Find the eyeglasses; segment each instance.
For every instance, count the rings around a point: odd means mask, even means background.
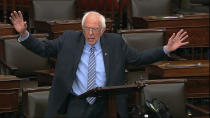
[[[101,31],[101,28],[93,28],[87,27],[83,27],[83,30],[88,32],[92,31],[93,33],[97,33]]]

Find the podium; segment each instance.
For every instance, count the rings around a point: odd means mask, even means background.
[[[88,91],[84,93],[77,97],[81,98],[92,97],[96,97],[107,96],[108,101],[107,104],[107,113],[106,117],[109,118],[117,118],[117,108],[116,95],[125,94],[129,93],[130,92],[135,92],[141,90],[141,88],[145,85],[141,84],[137,84],[133,85],[124,85],[118,86],[102,87],[98,87],[94,89]]]
[[[199,107],[192,104],[185,104],[185,98],[187,96],[184,95],[186,91],[185,90],[185,84],[184,86],[179,84],[180,85],[173,85],[176,83],[184,83],[184,85],[187,81],[187,79],[185,78],[170,78],[168,79],[164,79],[148,80],[144,80],[136,81],[135,84],[131,85],[114,86],[106,87],[99,87],[88,91],[84,93],[77,97],[79,98],[94,97],[107,96],[108,101],[107,104],[107,113],[106,117],[109,118],[117,118],[117,108],[116,95],[125,94],[132,92],[134,92],[138,93],[136,97],[140,96],[139,97],[139,103],[135,105],[138,105],[143,104],[144,100],[148,99],[154,97],[159,91],[158,96],[155,97],[155,98],[159,96],[159,95],[163,97],[163,101],[164,100],[168,99],[168,101],[172,101],[170,103],[172,107],[170,108],[174,110],[174,104],[176,105],[180,105],[181,106],[177,109],[180,110],[185,109],[185,106],[189,107],[190,109],[194,110],[199,113],[204,113],[207,111],[204,109]],[[142,97],[146,97],[145,96],[141,96],[144,95],[139,92],[144,91],[145,93],[145,87],[147,90],[147,98],[145,99],[145,98],[141,100]],[[170,98],[174,98],[174,93],[175,91],[177,95],[175,98],[180,100],[178,101],[174,103],[175,102]],[[154,85],[156,84],[158,86],[153,86],[153,89],[147,89],[150,88],[152,87],[147,85]],[[171,93],[171,95],[169,95],[165,96],[166,93]],[[179,113],[180,111],[172,112],[177,115],[177,112]],[[184,111],[183,113],[183,116],[187,115]],[[168,86],[168,84],[173,84],[172,86]],[[164,83],[167,86],[163,86]],[[148,94],[149,90],[151,92]],[[161,88],[162,86],[162,89],[157,89],[160,88]],[[164,90],[163,89],[167,89],[166,91]],[[182,88],[183,86],[184,88],[184,89]],[[156,94],[154,94],[155,91]],[[209,112],[206,113],[209,114]],[[175,90],[173,89],[176,88]],[[162,97],[158,98],[159,99]],[[180,102],[179,104],[177,103]]]

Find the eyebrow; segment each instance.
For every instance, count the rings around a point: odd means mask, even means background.
[[[85,26],[83,27],[90,28],[101,28],[99,27],[91,27]]]

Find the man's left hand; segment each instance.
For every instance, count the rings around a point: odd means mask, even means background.
[[[182,29],[176,34],[174,32],[173,34],[169,39],[167,45],[164,46],[165,50],[169,53],[173,51],[174,51],[180,47],[188,44],[190,42],[183,42],[184,40],[188,38],[187,32]]]

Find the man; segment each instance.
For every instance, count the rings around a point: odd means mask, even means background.
[[[55,117],[58,112],[64,112],[66,109],[66,115],[68,118],[81,117],[95,118],[96,117],[105,117],[106,103],[106,99],[103,97],[92,97],[84,99],[78,99],[77,96],[95,87],[99,87],[119,85],[124,85],[124,72],[126,64],[133,64],[137,65],[144,64],[149,64],[165,58],[171,52],[182,46],[187,44],[189,42],[182,42],[189,36],[181,29],[177,34],[173,33],[166,46],[140,52],[128,46],[124,41],[120,35],[112,33],[104,33],[106,27],[104,15],[103,16],[97,12],[88,12],[83,16],[82,25],[83,32],[69,31],[65,31],[57,40],[50,40],[40,41],[32,37],[27,30],[27,24],[23,20],[22,13],[14,11],[11,15],[10,19],[16,30],[20,35],[18,39],[19,42],[28,49],[41,56],[46,57],[57,57],[55,72],[55,74],[50,92],[46,117],[50,118]],[[125,96],[119,94],[117,103],[118,105],[118,112],[121,117],[127,117],[127,109]]]

